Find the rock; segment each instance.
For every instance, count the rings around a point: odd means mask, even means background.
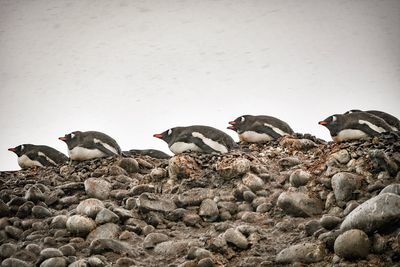
[[[386,153],[382,150],[375,149],[368,152],[372,161],[376,168],[378,168],[387,171],[391,176],[395,176],[396,175],[399,168],[395,161],[391,160]]]
[[[386,229],[386,230],[392,226],[399,227],[400,209],[400,196],[390,193],[385,193],[374,197],[366,201],[353,210],[350,214],[348,214],[341,225],[340,229],[344,231],[351,229],[358,229],[362,230],[367,233],[373,232],[377,230]]]
[[[319,221],[313,220],[311,220],[305,224],[305,231],[307,235],[307,236],[311,236],[316,232],[321,229],[321,225]]]
[[[25,247],[25,251],[26,250],[36,255],[40,255],[41,247],[39,245],[35,244],[29,244]]]
[[[3,202],[4,201],[0,199],[0,217],[5,217],[9,215],[10,211],[10,209],[7,204]]]
[[[300,169],[293,171],[290,176],[289,180],[292,185],[292,186],[297,187],[303,186],[307,184],[311,177],[311,174],[307,172]]]
[[[40,206],[34,206],[32,209],[32,215],[37,218],[44,218],[51,217],[52,214],[51,213],[47,208]]]
[[[392,193],[400,196],[400,184],[392,184],[387,186],[379,193],[381,194],[388,193]]]
[[[167,241],[157,244],[154,248],[154,253],[158,255],[179,257],[184,255],[188,253],[187,252],[189,248],[189,240],[180,240],[176,241]]]
[[[19,239],[21,236],[23,232],[22,230],[16,227],[12,226],[6,226],[5,228],[5,232],[13,238],[17,240],[19,240]]]
[[[179,154],[170,158],[168,168],[169,177],[172,179],[182,179],[191,177],[191,178],[199,176],[201,172],[200,168],[194,159],[190,156],[186,154]]]
[[[333,176],[331,181],[337,204],[341,207],[345,206],[346,202],[352,198],[352,194],[358,187],[360,178],[356,175],[351,173],[345,172],[341,172],[339,173],[338,173]]]
[[[328,230],[331,230],[335,228],[342,220],[341,218],[334,216],[328,215],[324,215],[320,220],[320,222],[321,226]]]
[[[148,184],[140,184],[142,185],[137,185],[131,188],[131,190],[129,192],[130,195],[133,196],[139,195],[146,192],[149,193],[153,193],[155,192],[155,188],[154,185]]]
[[[101,225],[89,233],[86,239],[90,242],[96,239],[113,239],[118,237],[120,231],[120,227],[117,225],[113,223],[108,223]]]
[[[62,252],[58,249],[54,248],[45,248],[40,252],[40,256],[44,258],[45,259],[47,259],[55,257],[61,257],[63,256]]]
[[[196,213],[192,212],[187,212],[183,215],[182,220],[186,225],[193,226],[198,226],[198,224],[202,221],[200,216]]]
[[[74,215],[70,217],[69,217],[67,221],[66,226],[67,230],[73,234],[75,234],[81,236],[85,236],[90,232],[96,227],[96,223],[91,219],[80,215]]]
[[[346,164],[350,161],[351,157],[349,153],[346,149],[343,149],[337,152],[332,154],[331,157],[341,164]]]
[[[224,158],[217,163],[216,168],[217,171],[220,176],[227,179],[232,179],[238,177],[239,177],[250,171],[250,161],[244,158],[235,158],[237,159]]]
[[[170,211],[176,210],[176,206],[174,202],[170,199],[164,199],[160,198],[154,194],[148,193],[144,193],[139,196],[139,197],[137,201],[137,205],[139,209],[146,211],[171,212]]]
[[[76,254],[76,250],[72,245],[68,244],[66,245],[62,245],[64,246],[59,247],[59,249],[65,257],[66,256],[75,256]]]
[[[103,209],[104,209],[104,206],[103,202],[95,198],[90,198],[79,202],[81,203],[77,206],[76,210],[78,214],[85,215],[92,218],[95,218],[98,213]]]
[[[2,261],[1,266],[2,267],[32,267],[32,265],[24,261],[14,258],[9,258]]]
[[[98,178],[90,178],[86,180],[85,179],[84,185],[85,191],[88,196],[102,200],[107,199],[109,196],[112,186],[110,183],[105,180]]]
[[[197,264],[197,267],[214,267],[215,265],[212,259],[213,258],[204,258],[200,260],[199,260]]]
[[[204,258],[210,258],[212,255],[212,253],[204,248],[192,247],[189,251],[187,257],[187,259],[191,259],[189,260],[195,259],[200,260]]]
[[[105,265],[101,259],[98,257],[102,257],[100,255],[98,256],[92,256],[87,259],[88,264],[92,267],[92,266],[97,267],[104,267]]]
[[[248,202],[252,202],[257,196],[256,194],[249,190],[245,191],[243,193],[243,199]]]
[[[167,175],[167,171],[165,169],[161,168],[156,168],[152,169],[150,173],[150,177],[155,180],[161,180],[161,179],[166,177]]]
[[[357,229],[353,229],[345,232],[337,237],[334,244],[334,248],[335,254],[342,258],[347,259],[366,258],[369,253],[370,243],[367,235],[362,231]]]
[[[283,137],[282,137],[279,143],[282,147],[295,149],[296,150],[301,150],[306,151],[311,149],[318,146],[317,145],[317,144],[311,140],[307,139],[300,139],[294,138],[290,136],[285,136]]]
[[[29,201],[24,203],[18,208],[18,210],[16,216],[20,218],[24,218],[29,216],[30,215],[31,215],[33,207],[35,206],[33,202]]]
[[[147,235],[143,242],[143,247],[147,249],[152,248],[153,248],[159,243],[167,241],[170,238],[166,235],[161,233],[151,233]]]
[[[384,253],[387,247],[387,243],[384,237],[383,237],[377,233],[375,233],[372,238],[372,246],[371,248],[373,253],[380,254]]]
[[[90,247],[89,247],[92,254],[101,254],[106,251],[112,251],[118,254],[126,254],[131,257],[137,257],[139,252],[137,249],[135,249],[127,243],[113,239],[96,239],[91,242]]]
[[[124,169],[127,173],[135,173],[139,171],[139,165],[137,161],[135,159],[131,158],[123,158],[118,162],[118,166],[119,166]]]
[[[262,189],[264,189],[263,188],[265,184],[263,180],[256,175],[251,173],[247,173],[242,179],[243,184],[249,188],[254,192],[256,192]]]
[[[199,213],[200,216],[203,217],[204,220],[209,221],[215,221],[217,218],[219,214],[219,211],[216,202],[211,199],[207,199],[203,200],[200,206]]]
[[[214,194],[213,190],[206,188],[195,188],[187,191],[182,194],[179,194],[178,198],[177,199],[177,204],[184,207],[187,206],[196,206],[200,205],[203,200],[208,199],[213,199],[214,195]]]
[[[136,261],[127,257],[124,257],[120,258],[116,261],[115,266],[116,267],[126,267],[137,266],[137,265]]]
[[[277,205],[282,209],[283,209],[285,213],[298,217],[309,217],[315,215],[322,214],[322,203],[318,199],[314,199],[305,194],[297,192],[284,192],[279,195],[279,197],[277,201]]]
[[[11,257],[17,250],[17,246],[15,244],[9,243],[5,243],[0,246],[0,258],[4,258],[3,259]]]
[[[43,201],[45,200],[45,196],[43,193],[37,186],[33,185],[26,191],[25,195],[25,199],[29,201],[31,201],[35,203],[39,201]]]
[[[56,257],[54,258],[50,258],[46,260],[40,264],[40,267],[66,267],[67,265],[67,261],[62,257]]]
[[[53,218],[51,222],[50,227],[54,229],[62,229],[66,228],[66,223],[68,219],[69,218],[65,215],[60,215],[53,217]]]
[[[276,262],[281,263],[292,263],[296,262],[307,263],[313,263],[322,261],[326,254],[325,248],[323,244],[307,243],[303,243],[294,245],[287,248],[278,253],[276,257]]]
[[[95,221],[97,224],[114,223],[118,223],[119,221],[119,217],[113,212],[108,209],[104,208],[98,212],[96,216]]]
[[[301,164],[301,161],[296,157],[287,157],[279,160],[279,164],[283,169],[287,169],[297,165]]]
[[[116,165],[112,165],[114,166],[109,167],[108,171],[109,175],[114,176],[124,175],[128,175],[128,174],[125,169],[122,168]]]
[[[247,249],[248,245],[248,242],[246,237],[239,231],[235,229],[231,228],[227,230],[226,230],[223,236],[227,243],[230,243],[241,249]]]

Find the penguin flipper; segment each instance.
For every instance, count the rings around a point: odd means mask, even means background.
[[[31,151],[33,152],[29,152],[25,155],[33,161],[37,161],[38,162],[43,166],[56,166],[50,162],[46,157],[45,155],[42,155],[37,152]]]
[[[277,139],[281,137],[281,135],[269,127],[262,124],[257,123],[251,128],[253,128],[255,132],[262,133],[270,135],[273,139]]]
[[[100,151],[104,153],[108,156],[111,156],[118,155],[112,151],[108,149],[100,143],[94,143],[94,147],[100,150]]]
[[[376,136],[380,136],[378,135],[382,134],[372,129],[367,125],[363,124],[359,124],[361,125],[357,125],[357,128],[362,131],[366,133],[367,135],[375,137]]]

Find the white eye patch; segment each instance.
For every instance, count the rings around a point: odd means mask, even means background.
[[[245,120],[245,118],[243,117],[241,117],[241,122],[244,122]]]
[[[72,140],[75,136],[75,134],[71,133],[71,138]]]
[[[21,148],[21,150],[24,150],[24,145],[22,145]]]
[[[169,135],[173,132],[172,131],[170,128],[168,131],[168,135]]]
[[[332,122],[335,122],[337,120],[336,116],[333,116],[332,118]]]

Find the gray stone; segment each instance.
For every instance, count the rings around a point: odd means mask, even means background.
[[[360,229],[367,233],[369,233],[386,228],[393,226],[399,225],[400,213],[400,196],[390,193],[385,193],[374,197],[366,201],[353,210],[350,214],[348,214],[341,225],[341,230],[345,231],[351,229]]]
[[[230,243],[241,249],[246,249],[248,246],[248,241],[246,237],[239,231],[235,229],[231,228],[227,230],[226,230],[223,236],[227,243]]]
[[[105,251],[112,251],[118,254],[127,254],[127,255],[132,257],[136,257],[139,255],[139,251],[127,243],[113,239],[96,239],[91,242],[91,243],[89,247],[92,254],[101,254]]]
[[[279,160],[279,164],[283,169],[287,169],[297,165],[301,164],[301,162],[299,158],[295,157],[287,157]]]
[[[11,236],[13,238],[19,240],[23,232],[24,231],[14,226],[6,226],[5,228],[5,232]]]
[[[334,244],[334,248],[335,254],[342,258],[347,259],[366,258],[369,253],[370,243],[367,235],[363,231],[356,229],[351,230],[347,231],[337,237]]]
[[[392,184],[387,186],[379,193],[381,194],[388,193],[392,193],[398,195],[400,195],[400,184]]]
[[[218,218],[219,212],[217,205],[214,200],[210,199],[207,199],[203,200],[200,206],[199,213],[200,216],[206,221],[214,221]]]
[[[303,186],[307,184],[311,177],[311,174],[303,170],[299,169],[292,172],[289,178],[289,180],[292,186],[297,187]]]
[[[251,173],[247,173],[242,179],[243,184],[249,188],[254,192],[256,192],[263,189],[265,184],[263,180],[259,177],[256,175]]]
[[[123,158],[118,162],[118,166],[119,166],[124,169],[127,173],[135,173],[139,171],[139,165],[137,161],[135,159],[131,158]]]
[[[322,261],[326,254],[325,247],[323,244],[307,243],[303,243],[294,245],[287,248],[278,253],[275,260],[279,263],[292,263],[296,262],[307,263],[313,263],[317,262]]]
[[[2,261],[1,266],[2,267],[32,267],[32,265],[24,261],[14,258],[9,258]]]
[[[7,217],[9,215],[10,211],[10,209],[6,203],[4,203],[4,201],[0,199],[0,218],[3,217]]]
[[[98,212],[96,216],[95,221],[97,224],[114,223],[118,223],[119,219],[118,215],[108,209],[104,208]]]
[[[277,205],[282,209],[283,209],[285,213],[298,217],[309,217],[315,215],[322,214],[322,205],[321,201],[317,199],[311,198],[307,195],[303,193],[295,192],[284,192],[280,194],[280,195],[277,201]]]
[[[176,206],[174,202],[170,199],[166,199],[161,198],[154,194],[148,193],[144,193],[139,196],[139,197],[137,201],[137,206],[138,204],[139,209],[147,211],[148,211],[169,212],[175,210]]]
[[[243,193],[243,199],[248,202],[252,202],[257,196],[256,194],[249,190],[245,191]]]
[[[190,240],[179,240],[177,241],[167,241],[157,244],[154,248],[154,253],[164,256],[171,256],[178,257],[182,256],[186,254],[189,248],[189,244]]]
[[[331,181],[337,204],[341,207],[345,206],[346,202],[352,198],[352,193],[358,188],[360,179],[359,176],[352,173],[345,172],[341,172],[339,173],[338,173],[333,176]]]
[[[387,243],[386,239],[377,233],[375,233],[372,238],[372,248],[371,246],[372,251],[376,254],[380,254],[384,253],[387,247]]]
[[[159,243],[167,241],[170,238],[166,235],[161,233],[151,233],[147,235],[143,242],[143,247],[147,249],[152,248],[153,248]]]
[[[199,260],[197,264],[197,267],[214,267],[215,265],[212,259],[213,258],[204,258],[200,260]]]
[[[41,190],[36,185],[32,185],[26,192],[25,195],[25,199],[26,199],[35,203],[39,201],[43,201],[45,200],[45,196]]]
[[[85,236],[90,232],[96,227],[96,223],[91,219],[80,215],[74,215],[70,217],[69,217],[67,221],[66,226],[67,230],[72,233],[81,236]]]
[[[90,242],[96,239],[110,239],[117,238],[119,234],[120,230],[120,227],[117,225],[113,223],[107,223],[102,225],[101,225],[89,233],[86,239]]]
[[[161,180],[161,179],[166,177],[167,175],[167,171],[163,168],[154,168],[150,173],[150,177],[155,180]]]
[[[216,168],[218,174],[224,178],[228,179],[232,179],[238,177],[239,177],[250,171],[250,162],[248,159],[242,158],[237,158],[233,160],[228,158],[227,159],[223,159],[217,163]]]
[[[45,259],[47,259],[55,257],[61,257],[63,256],[62,252],[58,249],[54,248],[45,248],[40,252],[40,256],[44,258]]]
[[[335,228],[342,220],[341,218],[334,216],[328,215],[324,215],[320,220],[320,222],[321,226],[328,230],[331,230]]]
[[[182,194],[179,194],[179,195],[177,199],[177,203],[181,206],[196,206],[200,205],[203,200],[208,199],[213,199],[214,195],[214,194],[213,190],[206,188],[195,188],[187,191]]]
[[[68,219],[68,216],[64,215],[60,215],[53,217],[53,218],[50,225],[52,229],[62,229],[66,228],[66,223]]]
[[[104,267],[105,265],[103,261],[98,257],[100,256],[92,256],[88,258],[87,261],[90,267]]]
[[[359,206],[359,203],[353,200],[348,202],[347,201],[346,207],[343,212],[343,215],[346,216],[352,211]]]
[[[189,251],[187,257],[187,258],[191,260],[194,259],[200,260],[204,258],[210,258],[212,255],[212,253],[204,248],[192,247]]]
[[[32,215],[37,218],[44,218],[51,217],[52,213],[46,208],[42,206],[34,206],[32,209]]]
[[[350,160],[351,159],[350,155],[348,151],[344,149],[341,150],[337,152],[332,154],[331,157],[335,159],[340,163],[343,164],[347,164]]]
[[[150,184],[140,184],[135,186],[130,189],[129,193],[131,196],[135,196],[139,195],[143,193],[154,193],[155,191],[155,186]]]
[[[61,257],[53,257],[55,258],[50,258],[44,261],[40,264],[40,267],[65,267],[67,266],[67,262],[65,258]]]
[[[104,206],[103,202],[95,198],[90,198],[80,202],[76,209],[77,213],[83,215],[85,215],[92,218],[95,218],[98,212],[99,213],[104,207]]]
[[[59,247],[59,249],[65,257],[66,256],[75,256],[76,254],[76,250],[73,245],[68,244],[66,245],[62,245],[64,246]]]
[[[172,179],[182,179],[186,178],[199,176],[201,174],[201,170],[197,163],[190,155],[184,154],[179,154],[170,158],[168,168],[169,177]]]
[[[399,168],[399,167],[396,163],[396,162],[389,158],[387,154],[382,150],[374,149],[375,150],[370,150],[369,153],[371,159],[376,168],[380,168],[387,171],[390,175],[394,176],[396,175]]]
[[[107,199],[109,196],[112,186],[110,183],[103,179],[95,178],[90,178],[86,180],[85,179],[84,185],[86,194],[90,197],[96,198],[102,200]]]
[[[17,245],[10,243],[5,243],[0,246],[0,258],[4,258],[3,259],[11,257],[17,250]]]

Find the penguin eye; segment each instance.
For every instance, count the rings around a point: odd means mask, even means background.
[[[245,118],[243,117],[242,116],[240,121],[243,122],[245,121]]]
[[[171,135],[172,131],[170,128],[168,131],[168,135]]]

